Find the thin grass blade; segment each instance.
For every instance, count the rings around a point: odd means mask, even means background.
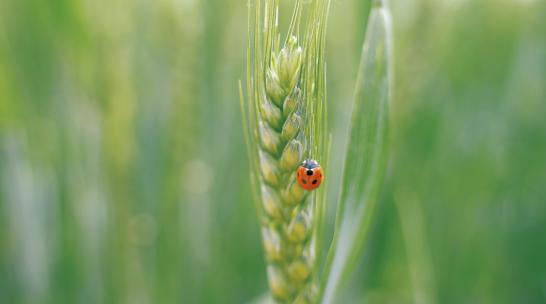
[[[363,46],[361,61],[355,90],[352,119],[345,162],[341,196],[336,221],[336,229],[324,275],[322,289],[322,303],[334,303],[336,296],[353,269],[366,241],[383,180],[387,159],[386,142],[388,122],[388,105],[391,97],[392,83],[392,60],[391,56],[392,42],[391,23],[389,11],[381,1],[377,1],[371,9],[366,36]]]

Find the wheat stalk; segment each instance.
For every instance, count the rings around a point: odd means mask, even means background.
[[[249,42],[247,86],[248,90],[247,105],[241,102],[246,140],[252,167],[251,173],[267,265],[267,274],[271,293],[274,299],[283,303],[316,303],[316,250],[318,227],[317,219],[321,219],[324,199],[303,189],[295,180],[295,170],[305,157],[323,156],[325,147],[326,110],[324,104],[324,62],[323,53],[325,20],[329,1],[316,1],[311,4],[303,45],[298,37],[299,26],[303,8],[302,1],[297,1],[286,40],[281,46],[278,25],[278,0],[265,0],[263,22],[261,18],[261,0],[254,3],[254,27],[249,23]]]

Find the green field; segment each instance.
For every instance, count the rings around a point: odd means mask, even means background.
[[[242,132],[238,82],[246,79],[247,31],[247,0],[170,0],[140,1],[0,0],[0,303],[257,303],[268,291],[259,225],[249,179],[249,167]],[[394,98],[391,103],[388,169],[370,236],[349,283],[337,303],[546,303],[546,1],[537,0],[434,0],[390,1],[394,30]],[[332,144],[330,164],[326,173],[328,236],[332,233],[342,174],[352,100],[370,4],[360,0],[332,0],[326,40],[328,115]],[[280,25],[286,31],[294,2],[281,0]]]

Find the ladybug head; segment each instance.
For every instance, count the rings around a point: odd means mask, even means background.
[[[316,168],[320,166],[317,161],[316,161],[312,159],[306,159],[302,164],[303,167],[307,169],[307,175],[312,175],[312,170],[312,169]],[[311,171],[311,174],[308,173],[310,173]]]

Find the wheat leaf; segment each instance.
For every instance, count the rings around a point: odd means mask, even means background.
[[[324,274],[321,291],[322,297],[322,303],[334,303],[336,296],[353,269],[361,253],[368,236],[368,232],[377,202],[386,166],[386,142],[388,119],[388,107],[392,89],[391,26],[390,15],[384,4],[379,1],[371,9],[359,70],[355,91],[351,125],[345,162],[342,189],[336,221],[336,229]]]

